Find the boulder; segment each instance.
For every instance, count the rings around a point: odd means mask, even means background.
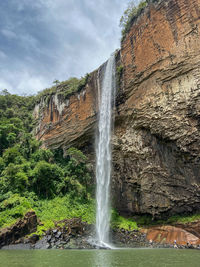
[[[18,240],[23,237],[36,231],[37,229],[37,217],[34,211],[30,211],[26,213],[23,219],[21,219],[15,223],[15,224],[10,227],[5,228],[0,230],[0,247],[12,244],[14,244],[18,243]]]
[[[154,242],[164,244],[185,245],[183,246],[190,245],[200,245],[200,239],[196,236],[191,233],[186,231],[183,229],[176,227],[168,225],[164,225],[166,226],[154,226],[147,229],[140,230],[144,233],[146,233],[146,236],[148,240]]]

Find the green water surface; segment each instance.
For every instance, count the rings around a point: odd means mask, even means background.
[[[63,266],[68,267],[117,267],[166,267],[172,266],[179,267],[200,267],[200,251],[196,250],[160,249],[118,249],[114,250],[0,250],[0,266],[6,267],[10,267],[14,266],[19,267],[59,267]]]

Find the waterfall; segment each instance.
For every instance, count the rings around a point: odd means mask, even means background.
[[[115,90],[115,55],[113,54],[108,61],[105,70],[102,83],[101,90],[101,98],[99,102],[100,103],[99,112],[98,131],[96,137],[96,180],[97,184],[96,193],[96,231],[97,245],[105,247],[109,247],[109,238],[110,216],[110,207],[109,203],[110,195],[110,189],[111,167],[111,147],[110,143],[112,127],[112,106],[114,102]]]

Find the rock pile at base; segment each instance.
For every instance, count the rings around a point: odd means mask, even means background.
[[[88,240],[90,236],[90,234],[92,230],[92,225],[90,225],[84,222],[82,222],[80,218],[75,218],[71,219],[66,219],[55,223],[55,228],[50,230],[46,231],[43,238],[34,244],[33,245],[32,243],[32,248],[39,249],[51,249],[49,248],[58,249],[69,249],[76,248],[80,249],[91,248],[95,248],[95,246],[91,245],[89,241]],[[34,236],[30,239],[34,242]]]

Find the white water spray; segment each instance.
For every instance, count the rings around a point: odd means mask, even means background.
[[[97,207],[96,212],[96,230],[97,246],[110,247],[109,242],[110,208],[109,202],[110,194],[110,188],[111,166],[111,147],[110,143],[112,126],[112,105],[114,101],[115,91],[115,55],[112,55],[108,61],[106,67],[102,83],[101,94],[101,98],[100,102],[99,113],[98,132],[96,138],[96,179],[97,183],[96,196]]]

